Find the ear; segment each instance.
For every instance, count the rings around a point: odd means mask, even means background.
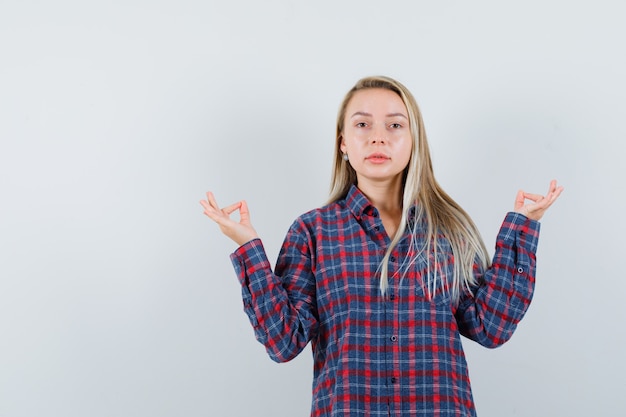
[[[337,139],[340,141],[340,149],[342,153],[346,153],[346,148],[345,141],[342,135]]]

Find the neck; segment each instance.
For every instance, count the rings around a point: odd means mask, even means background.
[[[372,204],[381,212],[396,212],[402,210],[402,198],[401,194],[402,188],[401,176],[399,176],[391,180],[377,182],[360,179],[358,181],[358,187],[367,197]]]

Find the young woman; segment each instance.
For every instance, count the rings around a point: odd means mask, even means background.
[[[224,234],[241,246],[230,256],[242,286],[244,306],[259,342],[263,343],[273,361],[290,361],[311,341],[314,360],[312,416],[476,416],[460,335],[465,336],[487,347],[497,347],[508,340],[530,305],[535,281],[535,255],[539,233],[539,220],[563,190],[552,180],[547,196],[518,192],[513,211],[507,214],[497,238],[495,257],[491,263],[479,232],[467,213],[444,192],[434,178],[426,136],[419,108],[410,92],[401,83],[386,77],[370,77],[360,80],[347,94],[339,110],[330,203],[299,217],[289,229],[273,272],[252,224],[245,200],[221,209],[210,191],[202,202],[204,213],[218,224]],[[238,210],[240,221],[229,219]]]

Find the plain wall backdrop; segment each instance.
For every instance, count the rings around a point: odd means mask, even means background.
[[[381,74],[395,77],[411,89],[422,107],[437,176],[444,188],[475,218],[489,249],[518,189],[544,193],[553,177],[567,188],[542,221],[535,301],[510,342],[493,351],[464,340],[479,416],[615,416],[626,410],[623,245],[624,169],[626,102],[625,6],[619,0],[437,1],[236,1],[192,0],[58,1],[0,0],[0,417],[41,417],[306,416],[310,411],[312,366],[310,347],[291,363],[275,365],[256,341],[242,306],[240,290],[228,256],[236,248],[203,213],[198,201],[211,189],[223,205],[245,198],[271,259],[275,258],[288,226],[300,214],[325,203],[328,194],[336,112],[344,93],[362,76]]]

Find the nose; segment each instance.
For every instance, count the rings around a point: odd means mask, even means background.
[[[370,141],[373,145],[378,143],[383,144],[386,142],[386,134],[385,129],[381,128],[382,127],[378,127],[374,129],[373,128],[372,134],[370,137]]]

